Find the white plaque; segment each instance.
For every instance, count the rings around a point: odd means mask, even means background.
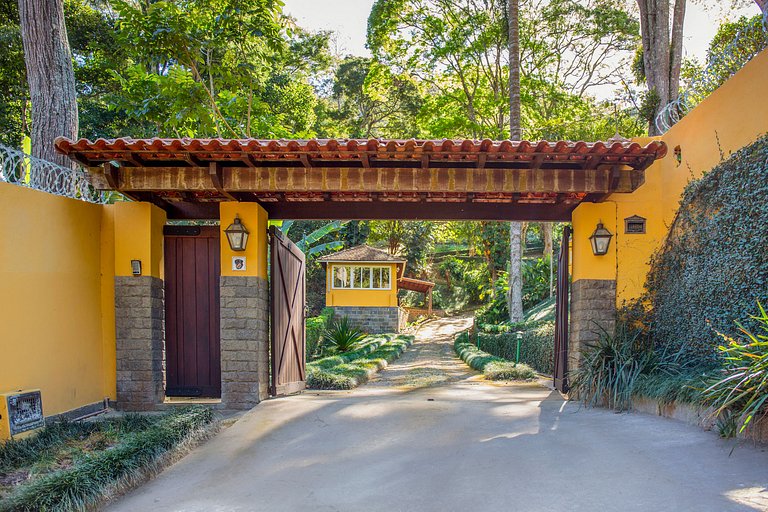
[[[232,256],[232,271],[246,271],[246,256]]]

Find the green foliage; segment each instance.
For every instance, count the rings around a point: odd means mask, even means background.
[[[323,331],[322,340],[323,349],[333,353],[342,353],[351,351],[356,349],[359,344],[366,336],[363,332],[353,327],[350,323],[348,317],[344,316],[335,320]]]
[[[483,371],[487,379],[494,380],[522,380],[524,381],[536,379],[536,373],[533,368],[523,363],[516,364],[510,361],[494,361],[487,364]]]
[[[460,333],[455,339],[454,348],[457,354],[467,365],[476,370],[483,372],[486,378],[493,380],[531,380],[537,378],[533,369],[522,363],[515,364],[515,363],[492,355],[477,348],[470,339],[468,332]]]
[[[323,358],[307,364],[307,386],[312,389],[351,389],[366,382],[372,374],[382,369],[400,356],[413,341],[413,337],[405,335],[384,334],[366,337],[358,350]]]
[[[744,431],[750,423],[766,414],[768,399],[768,312],[759,304],[759,314],[752,317],[759,330],[754,333],[740,325],[741,340],[723,336],[727,343],[718,347],[725,361],[725,368],[717,381],[704,390],[704,399],[716,409],[716,413],[720,416],[731,414],[736,420],[740,432]]]
[[[307,360],[311,361],[317,356],[321,349],[321,342],[323,334],[329,326],[333,319],[335,311],[331,308],[324,308],[321,312],[319,316],[306,318],[305,323],[306,329],[305,333],[306,345],[306,356]]]
[[[653,348],[648,346],[637,332],[630,331],[622,324],[618,324],[615,335],[603,331],[597,342],[582,349],[580,366],[569,373],[570,385],[586,406],[604,406],[620,411],[631,409],[632,397],[637,380],[642,373],[650,371],[655,358]]]
[[[681,204],[666,241],[652,260],[646,286],[648,292],[643,301],[648,310],[645,324],[652,338],[672,352],[683,351],[688,359],[703,364],[718,365],[719,332],[734,337],[733,318],[745,318],[744,329],[753,330],[759,325],[750,315],[756,302],[768,303],[768,252],[761,249],[760,243],[768,239],[768,201],[768,138],[764,137],[742,149],[700,179],[689,184],[682,197]]]
[[[402,241],[403,245],[403,255],[407,261],[406,270],[406,274],[411,276],[422,277],[426,275],[428,263],[428,258],[434,246],[434,223],[427,221],[406,221],[404,224],[404,233]]]
[[[210,409],[197,406],[172,411],[161,416],[145,420],[128,419],[122,426],[127,428],[118,443],[110,448],[91,452],[52,472],[38,476],[17,487],[13,493],[0,502],[0,511],[58,511],[81,510],[92,506],[113,489],[154,468],[162,456],[186,441],[192,439],[210,426],[213,421],[213,414]],[[112,425],[121,425],[120,420],[114,421],[108,420],[95,427],[82,427],[64,426],[51,429],[40,442],[30,441],[30,445],[37,445],[44,449],[38,452],[38,457],[44,456],[45,449],[71,441],[73,436]],[[12,441],[10,450],[19,451]],[[1,448],[3,453],[9,449],[7,445]]]
[[[477,347],[490,354],[508,360],[515,361],[517,346],[517,331],[523,332],[520,347],[520,362],[525,363],[541,373],[551,375],[554,370],[554,333],[555,327],[554,322],[524,324],[517,327],[506,325],[497,327],[509,329],[501,333],[477,332]],[[498,326],[482,326],[491,329]]]
[[[370,221],[348,221],[343,227],[341,231],[341,238],[345,248],[355,247],[366,243],[371,232]]]

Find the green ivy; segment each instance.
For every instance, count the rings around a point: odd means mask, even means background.
[[[650,308],[646,320],[646,327],[657,342],[675,350],[682,350],[688,359],[713,364],[718,362],[717,346],[722,342],[718,333],[733,336],[736,330],[735,319],[749,318],[757,302],[768,303],[768,137],[764,137],[734,154],[700,179],[690,183],[684,191],[679,210],[666,241],[658,253],[653,257],[646,287],[648,291],[642,302]],[[746,321],[744,327],[749,330],[756,328],[754,321]]]

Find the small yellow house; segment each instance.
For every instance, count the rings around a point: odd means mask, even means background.
[[[385,251],[365,245],[353,247],[318,259],[326,269],[326,306],[334,309],[337,316],[346,316],[357,327],[371,333],[398,332],[406,320],[406,314],[398,306],[398,281],[402,279],[406,261],[400,257],[391,255]]]

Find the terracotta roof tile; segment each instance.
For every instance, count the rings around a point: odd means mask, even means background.
[[[319,258],[318,261],[323,262],[383,262],[404,263],[405,259],[391,255],[385,251],[365,245],[360,245]]]

